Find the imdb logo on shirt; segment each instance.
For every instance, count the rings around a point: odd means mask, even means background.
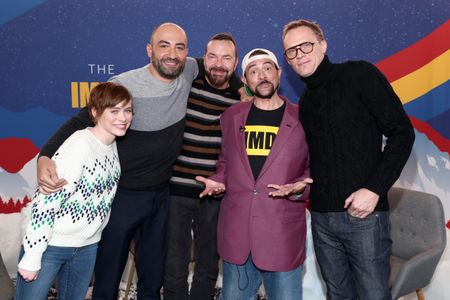
[[[274,141],[280,127],[273,126],[255,125],[245,125],[245,139],[246,151],[248,156],[268,156],[272,147]]]

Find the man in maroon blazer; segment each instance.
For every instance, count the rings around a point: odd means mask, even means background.
[[[256,296],[259,286],[263,283],[269,299],[297,300],[302,298],[301,282],[302,272],[302,264],[305,258],[305,237],[306,233],[305,212],[305,201],[308,197],[310,183],[308,149],[303,128],[298,119],[298,106],[281,97],[278,93],[281,70],[274,54],[266,49],[253,49],[244,58],[242,64],[243,75],[242,79],[254,95],[253,101],[235,104],[221,115],[222,147],[215,174],[207,179],[198,175],[197,179],[205,184],[205,189],[199,196],[218,194],[226,192],[221,204],[218,225],[218,251],[223,260],[223,282],[222,295],[224,300],[249,299]]]

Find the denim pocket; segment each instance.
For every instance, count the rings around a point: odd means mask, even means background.
[[[369,228],[370,227],[376,226],[378,219],[379,218],[378,213],[373,213],[369,215],[365,218],[361,218],[355,217],[347,213],[347,219],[349,223],[355,225],[359,227]]]

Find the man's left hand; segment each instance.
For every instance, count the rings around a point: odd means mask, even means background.
[[[309,178],[306,178],[302,180],[294,183],[284,184],[285,185],[270,184],[269,183],[267,187],[275,189],[275,191],[273,191],[269,192],[269,196],[274,197],[279,197],[286,196],[291,194],[302,193],[307,185],[313,183],[313,179]]]
[[[373,212],[377,204],[379,199],[379,195],[365,188],[363,188],[356,191],[349,196],[345,201],[344,208],[348,208],[347,212],[351,215],[358,218],[365,218]]]

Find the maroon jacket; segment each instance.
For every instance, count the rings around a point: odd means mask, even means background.
[[[254,264],[260,269],[268,271],[289,271],[299,266],[305,260],[305,239],[306,233],[305,210],[305,201],[309,195],[309,185],[299,199],[294,201],[294,197],[269,197],[268,193],[273,189],[268,188],[267,184],[283,184],[296,182],[309,176],[309,164],[308,149],[303,128],[298,119],[298,106],[286,100],[286,107],[279,130],[269,155],[258,177],[255,181],[246,153],[244,137],[244,129],[252,102],[244,102],[235,104],[224,112],[221,117],[222,141],[222,147],[215,175],[208,178],[225,184],[226,192],[221,204],[218,223],[218,250],[221,257],[227,262],[235,264],[244,264],[251,252]]]

